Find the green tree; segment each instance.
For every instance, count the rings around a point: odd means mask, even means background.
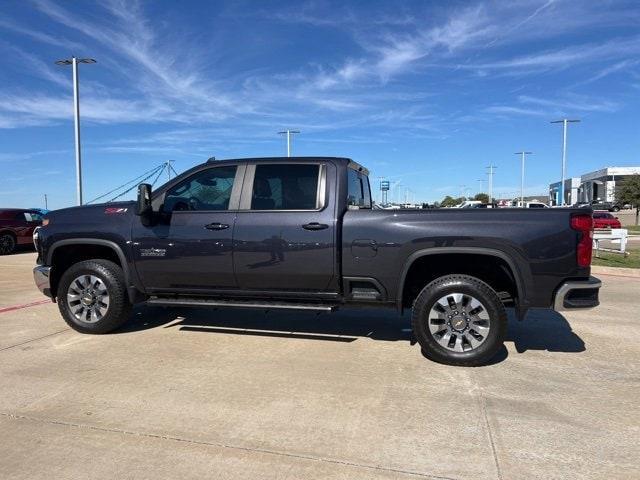
[[[636,211],[635,224],[639,225],[640,209],[640,175],[636,174],[629,177],[622,182],[621,185],[616,187],[616,198],[617,202],[623,205],[626,204],[631,204],[633,208],[635,205]]]
[[[455,199],[448,195],[440,202],[440,207],[451,207],[455,206],[460,203],[459,199]]]
[[[479,193],[475,195],[474,200],[479,201],[480,201],[485,204],[489,203],[489,198],[488,194],[484,193]]]

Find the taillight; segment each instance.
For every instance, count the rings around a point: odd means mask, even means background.
[[[593,219],[591,215],[579,214],[571,217],[571,228],[580,232],[579,239],[577,246],[577,262],[579,266],[584,267],[590,266],[592,257],[592,251]]]

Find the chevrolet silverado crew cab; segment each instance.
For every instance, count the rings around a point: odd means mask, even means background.
[[[39,256],[34,272],[37,287],[56,302],[65,321],[78,332],[100,334],[112,331],[128,320],[132,304],[143,302],[154,305],[227,307],[331,311],[343,306],[411,310],[413,334],[428,358],[447,364],[473,366],[488,362],[502,346],[507,331],[506,307],[514,307],[516,316],[522,320],[530,308],[577,309],[597,306],[600,281],[590,276],[592,212],[586,209],[463,209],[389,210],[373,209],[367,169],[346,158],[299,157],[210,161],[189,170],[152,192],[149,184],[139,184],[138,201],[76,207],[50,212],[33,237]]]

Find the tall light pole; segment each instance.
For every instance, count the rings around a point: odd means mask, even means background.
[[[287,144],[287,157],[291,157],[291,135],[294,134],[299,134],[300,132],[301,131],[286,129],[288,130],[278,132],[278,134],[286,134]]]
[[[73,79],[74,103],[75,145],[76,167],[77,195],[77,201],[78,205],[82,205],[83,201],[82,196],[82,178],[81,159],[80,136],[80,125],[79,94],[79,87],[78,64],[81,63],[89,64],[96,63],[96,60],[89,58],[85,58],[79,59],[74,56],[70,59],[61,60],[54,62],[58,65],[72,65]]]
[[[477,179],[478,182],[480,182],[480,188],[479,193],[487,193],[485,192],[484,191],[484,182],[487,180],[481,179]]]
[[[485,167],[489,170],[487,173],[489,177],[489,203],[493,203],[493,176],[495,172],[494,171],[497,167],[492,164],[494,163],[492,163],[487,167]]]
[[[581,121],[577,119],[569,119],[565,118],[557,121],[552,121],[551,123],[563,123],[563,136],[562,159],[562,167],[560,189],[560,198],[561,200],[560,205],[563,206],[565,205],[565,199],[564,188],[566,173],[566,155],[567,133],[567,127],[568,123],[577,123]]]
[[[533,153],[534,152],[522,151],[520,152],[515,152],[516,155],[521,155],[521,178],[520,201],[520,207],[522,208],[524,205],[524,178],[525,160],[525,156]]]

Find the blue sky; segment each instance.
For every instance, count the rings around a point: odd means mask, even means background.
[[[0,16],[0,167],[4,173],[0,188],[0,206],[43,206],[42,194],[48,193],[50,209],[73,205],[75,198],[71,69],[52,62],[72,55],[95,58],[99,63],[80,67],[85,200],[95,197],[171,158],[179,172],[212,157],[282,156],[286,145],[276,131],[293,127],[303,132],[294,139],[293,154],[348,156],[369,167],[373,177],[386,176],[395,185],[390,198],[404,197],[406,188],[412,200],[435,201],[447,194],[459,195],[463,185],[477,193],[490,161],[498,166],[494,180],[496,195],[514,196],[520,187],[520,163],[514,152],[524,149],[535,152],[526,165],[527,194],[545,193],[548,183],[560,179],[561,128],[548,122],[566,116],[583,120],[569,130],[568,175],[572,176],[609,165],[640,165],[640,3],[632,1],[397,2],[262,1],[204,2],[58,1],[4,1]]]

